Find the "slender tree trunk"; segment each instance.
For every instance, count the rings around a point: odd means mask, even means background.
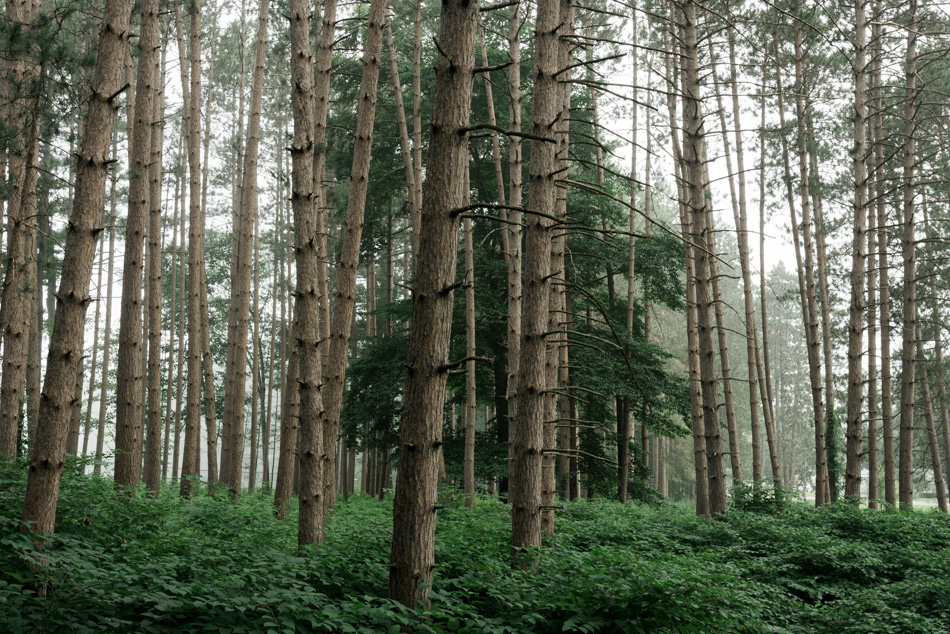
[[[884,455],[884,472],[885,502],[890,505],[896,504],[892,401],[890,305],[887,244],[885,192],[884,188],[883,121],[882,56],[882,4],[875,1],[872,25],[872,40],[875,44],[875,54],[872,59],[871,80],[873,89],[872,128],[875,141],[873,150],[875,167],[874,182],[874,195],[876,210],[879,269],[880,327],[881,388],[881,421]]]
[[[876,229],[876,218],[872,208],[868,214],[867,248],[868,258],[867,269],[868,273],[867,286],[867,309],[866,313],[867,323],[868,367],[868,442],[867,446],[868,460],[868,508],[877,510],[879,496],[879,457],[877,437],[877,428],[879,413],[878,407],[877,346],[877,291],[877,265],[875,249]],[[868,157],[871,161],[870,176],[873,180],[868,182],[868,193],[873,197],[877,166],[873,161],[874,153],[869,151]]]
[[[178,311],[178,235],[180,200],[181,178],[179,172],[176,168],[175,173],[174,202],[173,220],[171,227],[172,231],[171,260],[171,278],[169,325],[169,342],[168,365],[166,385],[165,430],[164,439],[162,477],[163,482],[167,481],[171,430],[174,426],[177,432],[177,424],[172,413],[172,385],[174,378],[174,364],[176,347],[180,348],[182,344],[180,339],[176,340],[176,326],[179,320]],[[183,137],[179,137],[177,157],[179,163],[182,158],[182,147]]]
[[[103,261],[105,257],[105,243],[103,234],[99,242],[99,252],[96,287],[96,307],[94,321],[92,348],[92,358],[85,418],[84,425],[82,455],[84,456],[88,454],[92,412],[92,405],[94,397],[95,383],[97,368],[99,337],[100,312],[102,301],[101,290],[102,284]],[[37,284],[37,289],[42,289],[41,285]],[[38,364],[36,370],[38,375],[39,368]],[[37,356],[40,350],[36,350]]]
[[[128,217],[126,224],[125,249],[117,363],[115,483],[117,487],[136,487],[141,480],[141,455],[143,404],[140,398],[144,372],[141,280],[144,266],[144,238],[149,207],[148,168],[151,157],[151,134],[154,96],[157,89],[156,62],[159,46],[158,0],[147,0],[142,3],[139,47],[141,51],[136,80],[135,118],[130,141],[130,161]]]
[[[378,87],[379,65],[382,51],[383,25],[386,20],[386,0],[371,0],[357,117],[356,136],[341,251],[330,332],[328,364],[324,374],[325,378],[323,406],[320,410],[318,426],[323,432],[323,452],[319,455],[320,467],[323,471],[323,491],[318,507],[317,526],[322,529],[330,508],[335,502],[335,487],[334,474],[336,441],[339,434],[339,425],[345,382],[347,351],[354,311],[356,282],[369,176]]]
[[[29,355],[30,334],[35,324],[36,232],[37,186],[37,168],[39,145],[40,68],[33,57],[39,52],[31,45],[27,51],[14,53],[5,72],[4,93],[15,101],[7,106],[8,116],[6,123],[15,133],[14,147],[8,150],[9,183],[7,253],[7,265],[3,283],[0,318],[3,346],[2,379],[0,383],[0,459],[11,460],[16,457],[18,429],[22,400],[25,393]],[[32,24],[40,12],[39,0],[20,2],[8,0],[5,18],[23,24],[26,38],[32,38]],[[94,259],[95,241],[92,246]]]
[[[40,536],[54,531],[56,510],[63,467],[68,413],[83,348],[83,327],[89,299],[88,292],[98,234],[102,231],[105,187],[109,154],[109,143],[117,117],[116,96],[120,93],[123,61],[129,49],[128,43],[131,2],[124,0],[107,0],[103,13],[103,24],[97,49],[97,63],[79,152],[75,196],[67,228],[63,269],[57,296],[56,317],[52,334],[34,447],[30,462],[21,529]]]
[[[852,152],[854,168],[854,219],[852,245],[851,295],[849,316],[848,375],[846,443],[845,496],[858,501],[861,493],[862,465],[862,407],[864,380],[862,364],[863,360],[866,268],[867,182],[866,158],[867,154],[866,69],[866,27],[865,0],[857,0],[855,7],[856,32],[854,72],[855,76],[855,109],[854,126],[855,144]],[[830,310],[825,304],[824,311]]]
[[[824,408],[821,379],[821,365],[819,357],[819,343],[817,339],[817,310],[815,305],[813,268],[811,259],[810,218],[805,213],[810,204],[808,185],[807,164],[803,155],[804,134],[800,134],[800,180],[802,212],[802,229],[807,232],[802,246],[799,225],[795,209],[793,183],[786,137],[782,136],[787,201],[789,208],[798,274],[800,301],[805,328],[815,432],[816,476],[816,505],[822,505],[830,501],[831,497],[824,437]],[[776,73],[778,102],[781,128],[785,131],[784,97],[782,86],[781,69],[777,68]],[[800,75],[800,55],[796,55],[796,76]],[[796,43],[802,35],[796,32]],[[804,263],[802,255],[803,248],[806,254]],[[800,108],[803,117],[804,111],[803,104]]]
[[[533,567],[536,563],[536,551],[541,545],[543,476],[542,471],[544,406],[546,386],[545,362],[547,322],[551,281],[551,219],[556,213],[557,187],[554,178],[557,168],[557,123],[563,104],[556,73],[560,70],[559,37],[562,27],[558,1],[546,0],[538,4],[536,26],[536,45],[532,110],[532,134],[539,138],[531,140],[531,157],[529,177],[529,199],[532,210],[541,213],[528,216],[526,232],[522,337],[517,399],[517,415],[510,425],[510,498],[512,509],[512,558],[514,567]]]
[[[453,297],[451,289],[455,278],[458,217],[452,210],[461,207],[465,198],[461,189],[467,156],[469,114],[473,79],[477,4],[461,0],[446,0],[442,6],[436,76],[428,165],[418,254],[427,254],[418,259],[414,270],[413,301],[403,416],[400,428],[400,461],[395,492],[392,548],[390,559],[389,598],[411,607],[427,602],[434,566],[434,533],[437,505],[437,473],[442,443],[442,426]]]
[[[187,499],[193,498],[198,470],[197,460],[201,400],[201,356],[202,338],[201,301],[203,281],[202,270],[204,259],[204,218],[201,212],[200,189],[200,107],[201,85],[200,63],[201,49],[201,13],[200,0],[192,0],[190,7],[191,20],[190,31],[190,85],[189,90],[188,121],[186,125],[189,172],[189,205],[188,354],[187,373],[188,379],[186,399],[184,456],[181,471],[181,496]],[[209,479],[212,472],[209,468]]]
[[[698,336],[697,327],[695,261],[693,254],[694,248],[691,241],[684,240],[686,272],[687,348],[687,365],[689,378],[693,443],[693,458],[695,473],[696,515],[709,515],[709,493],[708,466],[703,418],[703,398],[701,386]],[[690,217],[687,211],[683,160],[677,120],[675,91],[678,83],[675,78],[673,65],[674,53],[671,33],[665,30],[664,37],[667,76],[670,88],[667,92],[667,104],[673,150],[675,179],[677,186],[677,198],[683,236],[691,236]],[[671,3],[671,18],[676,16]]]
[[[464,408],[464,446],[463,471],[465,506],[471,508],[475,506],[475,425],[476,403],[475,360],[476,351],[475,330],[475,283],[472,226],[472,219],[468,217],[464,219],[464,258],[465,262],[466,334],[466,398]]]
[[[729,79],[735,142],[736,168],[735,179],[738,185],[738,196],[732,206],[737,235],[741,274],[743,282],[743,294],[746,340],[746,349],[752,448],[753,457],[752,474],[753,482],[759,482],[763,477],[762,453],[759,426],[759,413],[758,344],[749,245],[746,187],[746,175],[743,146],[742,117],[739,100],[735,39],[736,29],[731,25],[728,34],[730,78]],[[730,147],[725,125],[725,110],[720,106],[722,113],[724,146],[726,153],[727,169],[731,171]],[[763,403],[764,416],[769,417],[768,405]],[[729,21],[732,25],[731,6],[728,10]],[[730,175],[730,185],[734,177]]]
[[[112,298],[115,244],[116,197],[116,176],[114,172],[110,179],[109,245],[108,249],[107,286],[105,302],[105,330],[103,340],[103,354],[98,414],[94,473],[98,476],[101,472],[103,458],[107,402],[107,392],[109,384],[109,372],[111,353]],[[112,155],[116,156],[116,135],[112,132]]]
[[[222,457],[222,480],[226,482],[233,497],[239,496],[242,482],[244,447],[245,392],[247,368],[247,340],[251,301],[252,247],[255,242],[255,234],[258,200],[257,184],[261,110],[267,39],[269,0],[259,0],[258,23],[247,132],[247,140],[243,158],[242,181],[240,192],[240,204],[235,231],[234,259],[235,275],[231,285],[231,321],[228,338],[230,366],[226,371],[230,390],[226,389],[223,427],[226,431],[223,442],[229,447]],[[252,415],[252,425],[256,425],[256,410]],[[251,398],[256,403],[256,391]],[[256,381],[257,371],[254,367],[254,376]],[[259,320],[255,318],[255,329]],[[226,454],[228,463],[223,462]]]
[[[522,223],[523,169],[521,137],[512,134],[509,138],[509,185],[508,202],[511,207],[509,216],[510,222],[504,230],[508,232],[507,277],[507,336],[508,358],[505,400],[507,407],[506,412],[498,420],[498,441],[507,444],[509,440],[510,423],[517,418],[517,398],[520,369],[522,325]],[[521,134],[522,122],[521,79],[520,74],[520,36],[522,8],[519,2],[509,7],[508,32],[508,53],[511,64],[508,69],[509,119],[509,130]],[[504,495],[508,490],[508,478],[502,478],[499,484],[499,492]]]
[[[260,323],[259,300],[259,223],[258,218],[255,214],[254,243],[253,302],[252,314],[254,322],[252,343],[253,347],[252,378],[252,403],[250,441],[249,490],[254,491],[257,474],[258,458],[258,402],[260,390]]]
[[[902,241],[903,276],[903,314],[901,372],[901,387],[899,491],[900,510],[913,510],[913,455],[915,359],[915,349],[917,329],[915,209],[915,146],[917,99],[916,76],[917,72],[916,55],[916,20],[917,0],[910,0],[908,11],[907,43],[905,63],[904,127],[902,191],[903,196]]]
[[[163,45],[161,59],[155,58],[155,74],[157,81],[154,91],[151,141],[151,157],[149,166],[150,180],[149,187],[148,270],[149,298],[148,315],[149,335],[148,358],[148,393],[144,475],[147,489],[157,498],[161,479],[161,341],[162,275],[162,167],[164,124],[163,112],[164,108],[165,50]]]
[[[922,400],[922,405],[927,426],[929,447],[933,472],[933,477],[939,509],[944,513],[948,513],[947,497],[939,451],[938,442],[927,370],[927,362],[925,358],[920,327],[917,325],[916,351],[920,368],[920,389]]]
[[[701,102],[699,62],[697,9],[693,0],[685,0],[681,5],[681,28],[683,68],[683,159],[688,197],[687,202],[691,219],[691,238],[695,245],[694,249],[698,338],[703,407],[703,412],[709,485],[709,511],[712,516],[726,512],[726,492],[717,401],[718,382],[715,370],[711,315],[713,299],[709,289],[712,268],[709,261],[715,252],[710,238],[712,230],[705,171],[706,153]]]

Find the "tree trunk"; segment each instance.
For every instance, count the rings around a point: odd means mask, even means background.
[[[442,426],[453,297],[451,289],[455,279],[458,215],[451,212],[463,205],[462,181],[468,155],[466,130],[471,109],[477,5],[463,0],[447,0],[442,3],[440,50],[437,66],[426,186],[423,199],[421,231],[418,254],[427,254],[417,260],[414,272],[413,301],[403,416],[400,428],[399,466],[395,494],[392,548],[390,559],[389,598],[411,607],[427,602],[434,566],[434,537],[437,495],[437,474],[442,443]]]
[[[115,487],[137,487],[141,480],[141,455],[143,404],[140,399],[144,376],[142,304],[142,280],[144,264],[144,241],[149,204],[148,174],[151,155],[151,133],[154,101],[158,80],[156,73],[159,43],[158,0],[147,0],[142,3],[139,47],[141,51],[136,78],[135,119],[129,146],[130,160],[128,214],[126,229],[117,363]]]
[[[128,40],[131,3],[127,0],[108,0],[103,11],[103,24],[97,49],[97,63],[80,147],[74,201],[67,226],[63,269],[59,287],[55,321],[51,339],[36,434],[36,441],[30,461],[21,530],[40,536],[54,531],[56,510],[63,467],[69,407],[81,357],[85,312],[90,300],[88,293],[98,234],[102,231],[105,187],[109,155],[109,143],[117,117],[116,97],[121,89],[122,65],[129,48]]]
[[[877,230],[879,268],[880,328],[881,399],[881,420],[884,454],[884,470],[885,502],[890,505],[896,504],[891,377],[890,324],[890,299],[888,269],[885,193],[884,189],[883,118],[882,60],[881,37],[882,7],[880,2],[875,2],[874,9],[875,18],[872,22],[872,40],[875,44],[875,53],[871,65],[873,94],[872,117],[872,129],[874,137],[874,198],[876,202]]]
[[[939,509],[944,513],[948,512],[946,491],[940,457],[927,370],[927,362],[925,358],[920,327],[917,325],[917,334],[916,351],[920,368],[920,389],[924,413],[927,426],[929,447],[933,472],[933,477]]]
[[[232,390],[226,390],[223,426],[227,431],[223,443],[229,447],[222,457],[222,477],[234,498],[239,496],[242,482],[244,447],[245,392],[247,368],[247,341],[251,300],[252,248],[254,244],[258,201],[258,190],[257,186],[261,109],[267,40],[269,0],[260,0],[259,5],[254,67],[252,78],[246,145],[244,154],[240,195],[240,207],[235,228],[234,261],[235,275],[231,285],[231,320],[228,336],[229,358],[232,362],[227,371],[227,384]],[[257,423],[252,413],[252,426]],[[224,464],[225,454],[230,462]],[[259,320],[255,317],[255,329]],[[254,376],[256,381],[257,372],[255,367]]]
[[[845,497],[854,499],[856,504],[860,498],[862,474],[862,405],[864,385],[863,367],[863,328],[865,308],[867,197],[867,178],[866,157],[867,153],[866,70],[866,20],[864,0],[858,0],[855,5],[855,21],[856,29],[854,70],[855,86],[854,147],[852,151],[854,170],[854,218],[852,246],[851,295],[849,315],[848,360],[848,375],[846,440]],[[825,305],[823,310],[828,311],[829,307]]]
[[[154,496],[158,496],[161,477],[161,322],[162,296],[162,164],[164,120],[165,49],[163,45],[161,59],[155,58],[156,83],[153,100],[151,147],[149,195],[148,266],[149,301],[148,312],[149,337],[148,356],[148,393],[144,473],[146,487]]]
[[[30,334],[35,322],[36,235],[37,167],[39,144],[40,73],[39,64],[32,58],[39,52],[31,45],[27,51],[14,53],[8,63],[3,90],[8,98],[16,100],[7,106],[8,116],[6,123],[15,133],[14,147],[8,150],[9,184],[7,252],[7,264],[3,284],[0,318],[3,343],[2,379],[0,383],[0,459],[11,460],[16,457],[18,429],[22,399],[25,393],[29,355]],[[32,24],[40,12],[40,1],[16,2],[8,0],[5,19],[24,24],[27,39],[31,37]]]
[[[691,427],[693,435],[693,458],[695,474],[696,515],[709,515],[709,493],[708,466],[703,419],[703,398],[701,388],[696,304],[694,247],[691,241],[684,240],[686,275],[687,367],[688,368],[691,410]],[[677,197],[683,237],[691,235],[690,218],[687,212],[683,160],[676,115],[676,96],[673,90],[667,90],[667,104],[673,150],[675,179],[677,186]],[[673,60],[674,52],[670,32],[665,30],[664,35],[666,74],[673,89],[678,85],[674,75]],[[675,17],[674,9],[671,4],[671,17]]]
[[[176,326],[179,320],[178,311],[178,235],[181,181],[179,173],[176,169],[174,192],[174,207],[172,224],[171,267],[172,280],[170,293],[171,309],[169,315],[169,346],[166,388],[165,428],[163,453],[162,482],[166,482],[168,475],[168,465],[172,426],[177,430],[177,425],[172,413],[172,385],[174,378],[174,364],[176,348],[181,348],[181,339],[176,340]],[[176,160],[180,162],[182,158],[182,147],[183,137],[179,137],[179,142]]]
[[[475,283],[472,226],[472,219],[466,216],[464,223],[465,294],[466,302],[466,355],[468,359],[465,364],[466,378],[466,398],[464,408],[464,443],[463,474],[465,500],[465,506],[471,508],[475,506],[475,425],[476,404],[475,359],[476,351],[475,328]],[[465,194],[469,191],[466,187]]]
[[[254,319],[252,344],[253,348],[252,377],[252,403],[250,441],[250,460],[248,489],[253,491],[255,486],[258,462],[258,415],[259,411],[258,402],[260,390],[260,324],[259,291],[259,220],[255,214],[254,243],[253,302],[252,314]]]
[[[116,176],[113,172],[110,181],[109,243],[108,251],[107,284],[105,303],[105,330],[103,340],[103,354],[98,414],[94,474],[101,475],[104,447],[107,402],[107,394],[109,382],[109,370],[111,354],[112,310],[114,258],[115,249],[116,191]],[[116,135],[112,132],[112,156],[116,155]]]
[[[877,309],[876,280],[877,268],[875,248],[876,230],[876,218],[873,210],[868,215],[867,248],[868,257],[867,304],[869,308],[866,312],[867,323],[868,359],[868,442],[867,446],[868,460],[868,509],[877,509],[879,496],[879,457],[877,437],[877,428],[879,412],[877,400],[878,388],[877,365],[878,361],[877,348]],[[868,157],[871,161],[870,175],[873,180],[868,182],[868,194],[874,197],[877,165],[873,161],[875,153],[869,152]]]
[[[507,275],[507,338],[508,356],[506,389],[505,398],[507,409],[498,420],[498,441],[507,444],[509,440],[510,422],[517,417],[517,389],[520,370],[522,323],[522,224],[523,168],[521,137],[514,135],[509,136],[509,183],[508,202],[511,207],[509,216],[510,222],[504,230],[508,232]],[[509,119],[509,130],[516,133],[522,133],[522,101],[521,97],[520,54],[521,5],[520,1],[510,6],[508,24],[508,53],[511,64],[508,69]],[[499,493],[506,494],[508,490],[508,478],[503,477],[499,484]]]
[[[899,491],[900,510],[913,510],[913,434],[916,330],[917,326],[915,214],[915,144],[917,99],[916,78],[917,69],[916,58],[916,20],[917,0],[910,0],[908,12],[907,43],[905,63],[904,129],[902,191],[903,195],[902,242],[903,276],[903,314],[901,372],[901,387]]]
[[[681,27],[683,67],[682,77],[683,91],[683,159],[687,192],[687,205],[691,221],[691,238],[694,244],[696,307],[704,425],[709,485],[709,511],[712,516],[726,512],[727,503],[717,399],[718,382],[715,370],[711,314],[713,301],[709,289],[711,269],[710,260],[714,253],[710,239],[712,230],[705,168],[706,160],[705,135],[701,110],[697,10],[693,0],[685,0],[681,5]]]
[[[334,470],[336,442],[338,438],[344,388],[348,346],[355,305],[355,295],[362,231],[364,220],[378,88],[379,62],[382,52],[383,26],[386,21],[387,0],[371,0],[358,107],[356,134],[341,252],[337,273],[336,291],[330,332],[328,365],[324,373],[325,378],[323,407],[319,413],[319,426],[323,434],[323,452],[320,457],[320,467],[324,472],[322,498],[319,505],[318,526],[322,529],[330,508],[335,502]]]
[[[330,86],[335,38],[337,0],[325,0],[324,5],[319,39],[314,66],[315,77],[314,82],[315,99],[314,114],[314,134],[313,171],[315,204],[317,216],[317,290],[319,306],[319,319],[320,339],[328,340],[330,335],[329,274],[328,225],[327,218],[331,207],[328,199],[326,183],[326,145],[327,123],[330,101]],[[329,366],[328,361],[329,346],[325,345],[322,350],[323,372],[327,371]]]
[[[201,350],[202,344],[201,301],[203,280],[202,271],[204,259],[204,219],[201,212],[200,189],[200,107],[201,85],[200,61],[201,47],[200,0],[193,0],[190,9],[191,16],[190,35],[190,85],[188,99],[188,120],[186,124],[189,172],[188,334],[187,392],[186,398],[184,455],[181,470],[181,496],[187,499],[194,497],[195,480],[198,476],[197,454],[201,407]]]
[[[825,433],[824,426],[825,418],[821,378],[821,366],[817,336],[817,309],[815,303],[813,270],[811,252],[811,222],[806,210],[810,205],[807,168],[803,148],[805,143],[804,134],[800,134],[800,179],[802,214],[802,228],[805,233],[803,246],[800,237],[801,233],[795,211],[793,183],[790,166],[787,140],[783,133],[782,138],[787,201],[789,208],[797,264],[800,300],[806,337],[815,434],[816,474],[816,505],[822,505],[830,501],[831,497],[824,437]],[[781,69],[776,68],[777,93],[781,129],[785,131],[784,96],[782,85]],[[796,54],[796,76],[800,75],[800,55]],[[797,51],[800,48],[800,32],[796,32]],[[802,104],[800,117],[804,116],[804,108]],[[804,263],[802,255],[803,248],[805,252]]]

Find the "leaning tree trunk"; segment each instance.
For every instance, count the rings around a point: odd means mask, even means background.
[[[817,339],[817,310],[814,300],[814,277],[805,273],[812,271],[811,260],[810,219],[806,221],[805,208],[809,206],[807,167],[800,155],[800,181],[803,216],[802,226],[809,231],[802,245],[794,200],[794,194],[787,140],[782,134],[783,161],[786,184],[786,196],[789,209],[797,265],[800,302],[805,329],[815,434],[816,478],[816,505],[822,505],[830,501],[828,469],[824,438],[824,409],[819,352],[820,345]],[[779,110],[780,128],[785,131],[784,99],[781,69],[776,66],[777,95]],[[805,262],[802,256],[803,248],[805,252]],[[811,281],[805,281],[809,276]]]
[[[466,0],[445,0],[442,4],[441,28],[426,183],[423,199],[419,257],[414,271],[413,300],[407,373],[400,436],[389,581],[389,598],[411,607],[427,602],[434,568],[434,534],[436,514],[438,468],[442,444],[442,427],[448,360],[459,217],[453,210],[460,208],[464,199],[462,184],[468,153],[468,126],[471,109],[477,4]]]
[[[323,450],[319,457],[320,467],[323,471],[323,489],[318,507],[317,526],[322,529],[336,494],[335,480],[336,446],[342,409],[348,346],[353,321],[359,256],[369,182],[371,155],[377,98],[379,70],[387,5],[386,0],[372,0],[369,13],[357,118],[357,123],[346,215],[344,221],[342,246],[338,268],[335,297],[330,334],[327,366],[324,370],[323,406],[319,412],[318,426],[323,436]]]
[[[917,334],[916,351],[920,368],[920,389],[922,400],[921,405],[924,411],[928,434],[928,443],[930,451],[934,482],[939,509],[944,513],[948,513],[947,497],[939,451],[938,440],[935,423],[927,369],[927,362],[924,354],[921,331],[918,325]]]
[[[115,487],[136,487],[141,479],[141,455],[143,404],[141,398],[144,371],[142,309],[142,279],[144,264],[144,241],[149,204],[148,172],[151,155],[151,137],[154,97],[158,88],[156,72],[159,44],[159,0],[146,0],[141,7],[141,28],[139,44],[141,55],[136,76],[135,119],[130,141],[130,171],[119,333],[119,345],[117,358]]]
[[[97,49],[97,61],[77,163],[77,178],[73,204],[67,228],[62,274],[57,295],[56,317],[51,338],[34,447],[30,462],[21,529],[39,536],[53,532],[60,485],[65,457],[65,445],[69,411],[83,348],[83,334],[86,309],[90,301],[89,289],[97,239],[103,228],[105,184],[109,161],[109,143],[117,117],[117,97],[121,92],[122,66],[129,49],[131,0],[108,0],[103,11],[103,23]]]

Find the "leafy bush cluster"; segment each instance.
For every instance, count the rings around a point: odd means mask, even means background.
[[[539,573],[512,571],[508,564],[509,513],[506,506],[484,497],[472,511],[448,497],[439,518],[436,549],[437,569],[430,611],[404,609],[386,599],[392,505],[358,496],[338,503],[322,547],[297,555],[294,521],[275,521],[267,494],[247,492],[237,504],[222,496],[201,495],[190,504],[178,501],[175,487],[168,487],[157,500],[117,498],[110,480],[66,474],[55,536],[43,554],[17,528],[26,479],[21,465],[0,471],[0,624],[9,632],[470,632],[499,633],[584,632],[950,632],[950,519],[938,513],[875,513],[840,505],[817,510],[791,503],[779,514],[732,510],[723,520],[698,519],[687,506],[620,504],[600,500],[571,503],[556,516],[556,534],[543,546]],[[21,559],[44,560],[48,595],[39,598],[34,590],[41,581]]]

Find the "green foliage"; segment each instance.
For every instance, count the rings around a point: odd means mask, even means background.
[[[825,443],[829,483],[832,501],[838,500],[844,473],[844,464],[842,463],[843,451],[841,439],[841,432],[837,412],[833,409],[829,409],[826,417],[825,430]]]
[[[735,483],[731,490],[731,508],[747,512],[766,513],[780,513],[786,511],[792,498],[792,492],[784,488],[773,480],[769,479],[764,479],[757,482],[749,482],[743,481]]]
[[[297,556],[294,520],[274,520],[269,496],[247,492],[238,503],[201,494],[191,504],[178,501],[175,485],[164,488],[158,499],[121,499],[113,493],[111,480],[76,474],[76,469],[66,469],[55,536],[43,554],[17,528],[25,487],[25,463],[0,467],[0,619],[6,631],[135,632],[470,632],[499,633],[593,632],[946,632],[950,611],[950,519],[940,513],[876,513],[841,504],[816,509],[791,503],[781,515],[733,510],[721,520],[698,517],[687,506],[620,504],[602,500],[570,502],[556,516],[556,534],[545,543],[538,574],[509,569],[509,508],[491,498],[479,497],[475,511],[449,502],[439,515],[436,539],[437,569],[430,612],[407,610],[386,600],[392,505],[357,495],[339,503],[328,527],[325,545]],[[40,580],[22,561],[43,559],[49,594],[41,599],[34,592]]]

